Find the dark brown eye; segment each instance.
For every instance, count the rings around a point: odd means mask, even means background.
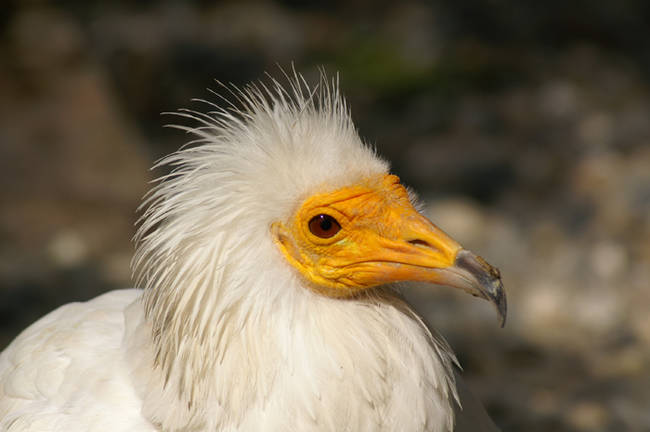
[[[311,219],[309,223],[309,228],[311,232],[316,236],[322,238],[329,238],[333,236],[340,231],[341,227],[339,223],[332,217],[328,215],[324,214],[319,214]]]

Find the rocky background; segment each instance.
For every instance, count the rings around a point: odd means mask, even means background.
[[[459,355],[468,382],[504,431],[650,431],[650,168],[650,3],[641,0],[607,1],[430,2],[354,1],[341,2],[79,1],[4,1],[0,14],[0,349],[24,327],[59,304],[90,298],[107,290],[129,286],[135,209],[156,173],[148,171],[154,160],[178,148],[187,138],[181,133],[161,126],[176,120],[159,113],[183,107],[199,108],[193,97],[216,99],[205,88],[218,88],[214,80],[243,84],[292,66],[312,79],[321,65],[331,73],[338,72],[361,134],[393,163],[393,171],[422,194],[429,216],[440,226],[501,269],[509,297],[510,312],[505,330],[499,328],[491,305],[448,289],[413,288],[407,293],[427,320],[443,333]]]

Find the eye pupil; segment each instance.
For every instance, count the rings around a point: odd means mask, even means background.
[[[332,221],[329,219],[331,218],[321,217],[320,222],[320,227],[323,231],[327,231],[331,229],[332,225]]]
[[[339,223],[333,217],[326,214],[319,214],[311,219],[309,223],[309,228],[312,233],[316,236],[322,238],[329,238],[333,236],[340,231],[341,227]]]

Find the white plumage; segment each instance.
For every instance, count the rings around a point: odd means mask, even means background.
[[[289,221],[306,198],[388,174],[388,164],[360,141],[337,87],[322,81],[315,91],[298,77],[292,78],[288,93],[275,81],[271,87],[236,93],[244,108],[203,113],[184,111],[179,114],[197,121],[199,126],[183,128],[195,136],[195,142],[158,163],[175,168],[148,196],[136,240],[138,245],[133,264],[138,289],[111,292],[88,302],[65,305],[30,326],[0,356],[0,431],[452,431],[454,424],[453,406],[457,398],[453,370],[454,356],[443,341],[431,333],[396,293],[392,284],[366,289],[345,298],[320,294],[280,253],[269,228],[276,221]]]

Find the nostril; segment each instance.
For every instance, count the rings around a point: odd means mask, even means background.
[[[425,247],[427,248],[431,248],[432,246],[427,242],[423,240],[419,239],[415,239],[413,240],[409,240],[408,243],[412,244],[412,245]]]

